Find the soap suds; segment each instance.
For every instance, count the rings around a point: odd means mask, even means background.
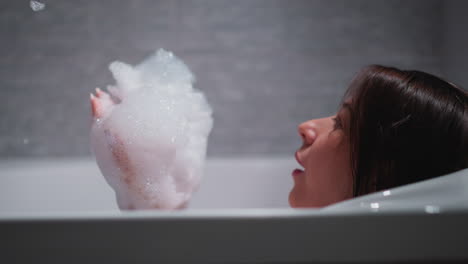
[[[135,67],[118,61],[111,63],[109,67],[117,83],[108,87],[110,98],[105,93],[91,98],[95,122],[91,130],[91,143],[99,166],[107,181],[116,192],[120,209],[148,209],[152,208],[171,209],[185,207],[201,181],[206,153],[207,139],[213,126],[212,111],[203,93],[193,88],[195,78],[186,65],[172,53],[161,49]]]

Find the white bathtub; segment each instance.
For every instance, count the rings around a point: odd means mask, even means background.
[[[389,262],[434,261],[442,263],[468,260],[468,170],[439,178],[347,201],[319,210],[296,210],[288,208],[287,197],[292,185],[290,171],[296,166],[294,160],[289,158],[210,159],[207,163],[204,181],[187,210],[175,212],[148,211],[120,212],[117,208],[113,192],[106,184],[93,159],[19,160],[5,160],[0,163],[0,256],[9,263],[247,263],[373,262]]]

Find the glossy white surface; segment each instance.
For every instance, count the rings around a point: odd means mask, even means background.
[[[468,169],[464,169],[444,176],[408,185],[379,192],[336,204],[323,209],[323,211],[330,212],[343,212],[358,213],[367,212],[371,213],[386,212],[421,212],[430,214],[439,213],[450,211],[464,211],[468,212]]]
[[[292,159],[254,159],[209,160],[202,189],[189,209],[180,211],[141,211],[121,212],[117,209],[112,190],[107,186],[92,160],[4,161],[0,163],[0,224],[2,259],[15,263],[224,263],[301,263],[322,262],[334,263],[351,262],[386,263],[415,261],[443,263],[468,260],[468,230],[467,185],[468,170],[421,183],[402,187],[344,202],[320,210],[312,209],[301,210],[288,208],[286,198],[292,183],[288,172],[296,165]]]
[[[78,216],[83,213],[87,215],[120,214],[111,188],[106,184],[93,159],[57,159],[55,160],[5,160],[0,162],[0,216],[15,215],[62,215],[70,213]],[[290,174],[297,164],[290,158],[245,158],[243,159],[208,159],[204,179],[199,190],[191,201],[188,211],[180,214],[186,216],[200,214],[208,217],[215,216],[224,211],[233,216],[251,214],[247,211],[228,209],[265,208],[254,213],[263,212],[270,217],[272,213],[287,214],[295,210],[287,210],[288,206],[287,198],[293,183]],[[426,181],[388,190],[346,201],[318,210],[322,213],[344,214],[397,212],[438,213],[449,211],[468,211],[468,168],[455,173]],[[217,209],[216,211],[204,209]],[[277,208],[272,211],[267,209]]]
[[[118,211],[114,193],[105,181],[93,159],[58,159],[54,160],[12,160],[0,162],[0,214],[16,213],[43,214],[49,212],[53,213],[68,212],[105,212]],[[287,198],[293,183],[290,173],[296,166],[293,158],[255,158],[221,159],[208,159],[205,168],[205,173],[199,189],[194,195],[189,205],[189,209],[250,208],[288,208]]]

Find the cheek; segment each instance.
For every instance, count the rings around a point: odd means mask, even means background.
[[[306,158],[307,161],[312,164],[319,165],[325,162],[333,162],[337,158],[341,157],[350,150],[347,149],[345,139],[341,131],[335,131],[323,136],[318,140],[314,144],[308,151]]]
[[[349,150],[340,134],[332,135],[331,133],[329,137],[325,136],[326,140],[316,141],[312,147],[305,152],[305,175],[301,178],[295,179],[295,184],[289,198],[291,206],[312,207],[319,207],[331,204],[349,198],[352,182],[350,178]]]
[[[338,143],[337,143],[335,138],[324,136],[321,140],[317,140],[312,147],[305,152],[305,162],[306,170],[309,175],[321,172],[324,170],[329,169],[329,163],[333,162],[334,159],[339,151],[337,147]]]
[[[317,187],[314,185],[318,184],[322,187],[332,188],[335,183],[345,177],[350,166],[349,159],[349,148],[345,143],[344,138],[338,133],[333,133],[324,140],[311,148],[306,161],[306,184],[311,185],[310,188]]]

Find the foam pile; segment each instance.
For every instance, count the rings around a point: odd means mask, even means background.
[[[161,49],[135,67],[118,61],[111,63],[109,67],[116,81],[116,85],[107,87],[109,94],[97,89],[96,96],[91,95],[91,100],[94,120],[91,130],[91,141],[98,165],[107,182],[115,190],[118,204],[121,209],[173,209],[186,207],[193,193],[199,186],[206,154],[207,140],[213,125],[212,111],[203,94],[192,87],[195,79],[186,65],[171,53]]]

